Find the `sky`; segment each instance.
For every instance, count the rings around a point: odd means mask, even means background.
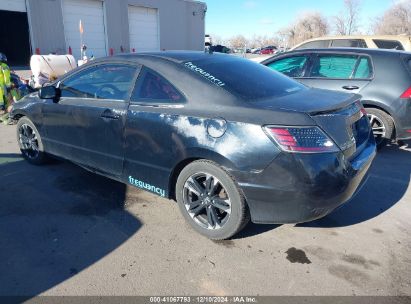
[[[328,16],[338,15],[343,9],[343,0],[203,0],[207,3],[206,24],[206,34],[217,35],[225,39],[236,35],[241,34],[250,39],[254,34],[272,36],[280,29],[288,25],[300,14],[307,11],[320,11],[323,15]],[[360,13],[361,17],[361,31],[367,34],[375,17],[379,16],[397,0],[362,0]]]

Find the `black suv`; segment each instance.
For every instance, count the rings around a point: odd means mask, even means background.
[[[296,79],[302,83],[313,87],[362,94],[362,102],[365,107],[371,123],[378,147],[383,147],[390,140],[402,140],[411,138],[411,53],[400,51],[373,49],[347,48],[329,48],[325,49],[307,49],[288,52],[265,60],[262,64]]]

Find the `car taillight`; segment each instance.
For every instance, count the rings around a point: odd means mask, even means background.
[[[411,87],[410,87],[405,91],[404,92],[400,97],[402,99],[406,99],[411,98]]]
[[[335,152],[339,151],[338,147],[335,144],[320,128],[314,126],[312,127],[288,127],[266,126],[264,128],[267,134],[279,145],[282,150],[289,152],[315,153],[328,152]]]

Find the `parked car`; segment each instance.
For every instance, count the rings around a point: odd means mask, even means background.
[[[246,59],[224,54],[197,52],[158,52],[154,53],[120,55],[96,60],[71,72],[50,86],[42,87],[38,94],[28,95],[13,108],[12,117],[17,122],[17,140],[24,158],[33,164],[43,164],[49,154],[67,159],[91,171],[177,201],[184,218],[198,232],[212,239],[226,239],[244,228],[250,218],[255,223],[294,223],[312,220],[324,216],[349,199],[363,180],[375,155],[375,141],[357,95],[308,88],[287,77]]]
[[[262,55],[273,54],[277,51],[277,47],[275,46],[269,46],[262,48],[259,53]]]
[[[244,48],[234,48],[233,50],[232,48],[232,53],[242,54],[246,52],[246,49]]]
[[[225,46],[221,45],[214,45],[210,46],[210,48],[211,53],[212,52],[225,53],[230,53],[231,51],[231,49]]]
[[[357,93],[362,95],[362,102],[368,114],[379,149],[384,146],[391,140],[402,140],[411,139],[411,53],[391,50],[347,48],[335,48],[333,49],[306,49],[293,51],[265,60],[262,64],[296,79],[306,85],[318,88]]]
[[[402,50],[411,51],[411,36],[399,35],[357,35],[353,36],[329,36],[311,39],[307,40],[292,48],[292,50],[307,49],[319,48],[342,47],[374,48]]]

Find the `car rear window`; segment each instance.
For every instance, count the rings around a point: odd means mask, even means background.
[[[213,84],[222,88],[237,96],[249,101],[261,99],[288,95],[307,88],[296,81],[281,74],[263,65],[251,61],[247,59],[236,58],[230,56],[223,59],[219,58],[214,58],[211,60],[205,60],[184,62],[183,65],[194,73],[207,80]]]
[[[400,50],[404,50],[404,48],[400,41],[392,40],[383,40],[373,39],[374,43],[376,44],[378,48],[385,49],[391,49]]]

